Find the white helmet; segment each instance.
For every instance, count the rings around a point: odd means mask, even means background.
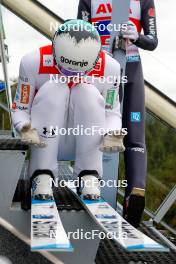
[[[82,76],[86,74],[92,70],[98,61],[101,48],[101,42],[100,37],[97,31],[94,26],[87,22],[82,20],[78,20],[70,20],[61,25],[56,32],[53,41],[53,55],[56,62],[57,66],[61,73],[67,76]]]

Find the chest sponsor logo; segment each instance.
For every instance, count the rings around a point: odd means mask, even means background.
[[[54,66],[54,62],[53,57],[52,55],[43,55],[43,66],[48,67],[53,67]]]
[[[30,89],[30,85],[28,85],[22,84],[21,89],[21,96],[20,103],[24,104],[28,104],[29,102]]]
[[[112,1],[105,3],[101,3],[95,10],[95,14],[98,15],[103,15],[112,14]],[[140,0],[131,0],[129,11],[130,14],[134,14],[136,18],[136,11],[138,15],[140,18]]]
[[[96,10],[96,14],[103,14],[112,13],[112,7],[111,3],[107,2],[109,3],[104,4],[100,4],[98,7],[97,12]]]

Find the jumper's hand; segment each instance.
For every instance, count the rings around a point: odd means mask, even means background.
[[[127,30],[123,30],[122,33],[123,38],[130,40],[132,40],[134,42],[139,38],[139,34],[138,34],[136,26],[130,21],[127,23]]]
[[[124,135],[116,135],[116,131],[111,131],[111,133],[104,136],[102,143],[100,147],[100,151],[107,153],[123,152],[125,149],[124,144],[123,146],[123,141]]]
[[[34,145],[38,147],[46,147],[46,143],[41,141],[41,140],[36,129],[32,128],[31,127],[30,123],[29,125],[24,126],[21,131],[21,139],[24,144],[30,145]]]

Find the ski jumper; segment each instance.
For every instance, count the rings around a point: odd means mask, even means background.
[[[138,47],[147,50],[154,50],[158,45],[155,13],[154,0],[131,0],[129,14],[129,18],[135,25],[139,33],[139,37],[135,43],[128,42],[126,58],[127,62],[126,69],[126,74],[128,78],[128,82],[125,86],[124,93],[123,114],[122,118],[123,118],[122,126],[128,130],[128,135],[125,137],[124,142],[126,149],[124,154],[125,166],[125,175],[128,182],[128,186],[126,189],[126,197],[129,196],[134,187],[145,189],[146,181],[147,159],[145,140],[145,103],[144,82],[140,56],[139,54]],[[102,46],[104,50],[109,50],[110,34],[111,29],[110,25],[112,17],[112,0],[80,0],[78,10],[78,18],[83,19],[92,23],[95,25],[101,36]],[[101,31],[104,26],[105,30]],[[143,29],[143,35],[141,32]]]
[[[94,68],[89,74],[90,78],[73,83],[72,81],[64,82],[60,73],[55,64],[52,53],[52,45],[43,47],[24,56],[21,61],[18,86],[13,105],[13,122],[16,130],[20,132],[23,126],[32,123],[32,128],[36,128],[42,141],[47,142],[47,147],[41,148],[35,146],[31,146],[31,156],[29,168],[30,177],[36,169],[47,169],[52,170],[55,175],[57,175],[57,160],[75,158],[75,164],[74,172],[76,176],[83,170],[97,170],[101,177],[102,171],[102,153],[98,150],[104,134],[97,129],[117,130],[121,129],[121,119],[119,98],[118,94],[119,90],[119,86],[117,80],[120,76],[120,64],[105,52],[101,51],[99,60]],[[85,132],[74,132],[69,129],[77,127],[87,129]],[[111,83],[105,78],[111,76]],[[93,134],[90,129],[95,127]]]

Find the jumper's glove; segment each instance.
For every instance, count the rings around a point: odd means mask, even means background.
[[[21,133],[21,139],[24,144],[30,145],[34,145],[38,147],[46,147],[46,143],[41,141],[41,140],[38,134],[36,129],[32,128],[31,127],[30,123],[29,125],[25,125],[22,129],[20,135]]]
[[[139,37],[139,32],[138,34],[137,29],[134,23],[130,21],[127,23],[127,30],[123,30],[122,33],[123,38],[130,40],[133,42],[135,42]]]
[[[108,153],[122,152],[126,149],[125,148],[123,144],[123,141],[124,135],[120,135],[116,133],[118,133],[118,131],[111,131],[111,132],[105,135],[102,142],[100,146],[100,151]]]

